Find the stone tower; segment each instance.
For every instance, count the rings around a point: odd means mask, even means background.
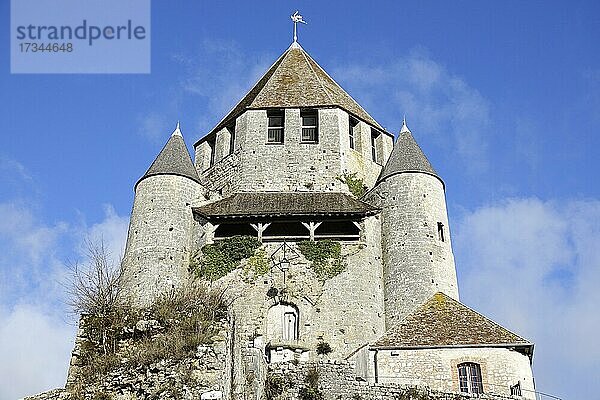
[[[389,158],[379,177],[375,186],[366,196],[367,201],[381,208],[382,239],[386,319],[386,326],[389,328],[397,324],[401,319],[436,293],[442,292],[458,301],[458,290],[455,266],[451,245],[446,205],[444,184],[418,145],[404,121],[400,133]]]
[[[177,286],[185,280],[188,274],[187,269],[193,237],[194,221],[192,211],[192,202],[202,197],[202,189],[198,175],[194,167],[182,136],[178,123],[175,130],[166,144],[145,174],[135,185],[135,195],[124,259],[125,277],[124,287],[134,304],[141,306],[148,304],[154,297],[164,291]]]

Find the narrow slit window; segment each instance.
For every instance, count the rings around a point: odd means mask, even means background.
[[[444,224],[440,222],[438,222],[437,225],[438,235],[438,239],[443,242],[445,242]]]
[[[371,147],[372,159],[374,162],[378,162],[379,160],[377,148],[377,144],[380,134],[379,132],[374,129],[371,129]]]
[[[231,154],[234,152],[235,140],[235,123],[227,127],[227,131],[228,131],[230,135],[229,148],[229,154]]]
[[[301,112],[302,126],[301,142],[306,143],[318,143],[318,116],[316,110],[304,110]]]
[[[207,141],[209,147],[210,155],[209,163],[209,167],[212,167],[215,163],[216,143],[216,138],[214,135],[212,138]]]
[[[270,110],[267,112],[268,122],[268,132],[267,143],[275,143],[282,144],[284,140],[284,110]]]
[[[349,117],[349,133],[348,131],[349,137],[349,146],[352,150],[356,148],[355,141],[355,131],[358,125],[358,120],[352,117]]]

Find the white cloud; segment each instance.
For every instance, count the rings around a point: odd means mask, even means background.
[[[59,316],[49,314],[48,310],[44,310],[28,305],[20,305],[9,311],[0,309],[0,377],[0,399],[16,399],[53,388],[64,385],[70,354],[73,344],[74,326],[68,324]]]
[[[357,64],[336,68],[333,75],[369,110],[378,110],[374,116],[390,131],[398,132],[404,114],[418,141],[423,142],[428,141],[444,151],[449,160],[461,159],[461,164],[466,165],[471,173],[479,173],[487,168],[488,137],[490,129],[490,107],[488,101],[462,78],[453,74],[423,53],[415,51],[390,63],[382,65]]]
[[[594,335],[600,330],[600,315],[597,310],[600,299],[600,252],[600,200],[562,201],[543,201],[533,198],[507,200],[464,215],[457,226],[454,243],[461,288],[461,299],[509,328],[535,342],[534,368],[538,390],[553,393],[564,398],[594,398],[597,390],[597,372],[600,368],[600,346]]]
[[[82,241],[86,238],[93,240],[102,239],[110,252],[115,256],[122,255],[128,224],[128,218],[117,215],[113,207],[106,204],[104,220],[90,226],[64,223],[47,224],[35,211],[35,207],[17,200],[0,203],[0,361],[0,399],[13,399],[64,385],[75,331],[75,327],[65,303],[65,289],[63,285],[67,271],[64,261],[65,257],[81,259]]]
[[[121,258],[124,253],[127,236],[127,231],[129,223],[129,218],[124,216],[119,216],[111,204],[104,205],[105,215],[104,220],[91,226],[87,230],[86,234],[92,242],[97,242],[102,241],[106,249],[115,261]]]

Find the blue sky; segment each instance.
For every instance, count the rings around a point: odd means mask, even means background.
[[[413,2],[347,1],[342,3],[307,1],[207,2],[187,1],[152,1],[152,73],[145,75],[10,75],[9,29],[0,29],[0,147],[0,360],[0,398],[12,398],[63,385],[74,329],[63,303],[64,261],[81,259],[81,239],[88,235],[104,237],[116,254],[122,246],[133,199],[133,184],[144,173],[180,119],[188,146],[203,135],[221,118],[291,42],[290,12],[298,8],[310,24],[300,27],[299,38],[304,48],[387,129],[397,133],[405,113],[410,129],[446,183],[450,219],[462,301],[536,342],[534,369],[538,389],[566,398],[589,398],[597,393],[600,347],[594,335],[600,328],[598,313],[600,272],[600,187],[597,183],[600,122],[600,3],[592,1]],[[0,7],[2,26],[9,26],[9,1],[1,0]]]

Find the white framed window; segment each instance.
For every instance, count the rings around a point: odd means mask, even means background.
[[[301,110],[302,129],[301,138],[301,143],[318,143],[318,115],[316,110]]]
[[[267,143],[282,144],[284,141],[284,110],[279,109],[277,110],[267,110],[268,124],[268,128]]]
[[[477,394],[483,393],[483,387],[481,375],[481,369],[479,364],[470,362],[462,363],[458,365],[459,382],[459,386],[460,392],[468,393]]]

